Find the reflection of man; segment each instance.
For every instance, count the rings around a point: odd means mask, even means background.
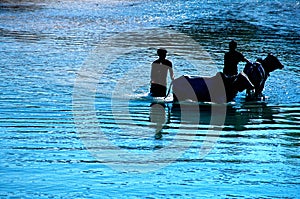
[[[169,71],[171,79],[174,80],[174,74],[172,66],[172,62],[166,59],[167,51],[166,49],[161,48],[157,50],[157,55],[160,57],[152,63],[151,74],[151,85],[150,92],[153,97],[165,97],[166,93],[167,77],[168,70]]]
[[[233,39],[229,44],[229,52],[226,52],[224,56],[224,66],[223,73],[228,76],[237,75],[238,73],[238,68],[237,66],[239,62],[249,62],[243,55],[243,54],[237,51],[236,52],[237,45],[237,41],[236,43]]]
[[[166,122],[165,104],[164,103],[162,104],[152,103],[150,106],[150,121],[155,124],[156,131],[155,132],[155,139],[161,139],[162,137],[162,131],[163,127]]]

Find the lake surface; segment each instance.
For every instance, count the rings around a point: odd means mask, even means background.
[[[299,198],[300,186],[300,75],[299,68],[300,52],[300,2],[291,0],[273,1],[199,1],[193,0],[159,1],[141,0],[131,1],[103,0],[67,1],[0,1],[0,8],[0,79],[0,198],[7,198]],[[239,93],[233,102],[227,104],[187,103],[180,110],[171,104],[171,98],[164,102],[151,100],[147,95],[149,88],[150,65],[156,58],[156,47],[168,48],[168,58],[173,62],[176,78],[185,74],[211,76],[222,70],[224,53],[231,39],[238,40],[238,49],[249,59],[253,61],[272,52],[286,67],[271,73],[267,81],[264,92],[267,97],[264,101],[245,101],[245,92]],[[243,69],[244,64],[240,63],[239,70]]]

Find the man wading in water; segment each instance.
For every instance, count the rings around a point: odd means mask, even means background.
[[[168,71],[173,82],[174,78],[174,74],[172,66],[172,62],[166,59],[167,51],[166,49],[160,48],[157,51],[157,55],[160,57],[152,63],[151,74],[151,86],[150,90],[151,96],[156,97],[165,97],[167,88],[166,89],[167,81],[167,75]]]
[[[243,54],[237,51],[236,52],[237,45],[237,41],[236,43],[233,39],[229,44],[229,52],[226,52],[224,56],[224,64],[223,73],[228,76],[238,75],[238,68],[237,66],[239,62],[249,62],[243,55]]]

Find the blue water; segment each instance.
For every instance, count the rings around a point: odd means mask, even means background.
[[[192,0],[160,1],[141,0],[131,1],[74,1],[0,1],[0,143],[0,198],[299,198],[300,186],[300,91],[299,60],[300,34],[299,1],[288,0],[276,1],[200,1]],[[253,61],[272,51],[286,67],[272,73],[267,81],[264,93],[268,99],[258,102],[246,102],[244,93],[239,93],[233,103],[219,105],[187,103],[183,110],[175,109],[170,102],[154,102],[147,97],[151,61],[156,60],[155,49],[162,46],[169,50],[168,58],[173,62],[176,78],[184,74],[210,76],[222,70],[223,56],[231,39],[238,40],[238,49],[249,59]],[[162,139],[155,139],[155,135],[161,135]],[[240,63],[239,71],[244,67]]]

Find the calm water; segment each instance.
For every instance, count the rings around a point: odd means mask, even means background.
[[[159,1],[142,0],[130,1],[104,0],[68,1],[0,1],[0,57],[1,63],[0,80],[0,198],[299,198],[300,186],[300,74],[299,67],[300,53],[300,2],[292,0],[272,1],[199,1],[193,0]],[[237,39],[239,48],[250,61],[265,56],[270,52],[278,56],[285,66],[283,70],[273,72],[267,81],[264,92],[268,99],[261,102],[245,102],[245,93],[240,93],[232,103],[220,105],[202,104],[198,105],[187,103],[182,110],[178,110],[170,103],[154,103],[148,98],[150,63],[156,58],[155,49],[164,45],[169,51],[169,58],[174,64],[176,78],[183,74],[198,75],[213,75],[222,69],[223,57],[229,39]],[[161,134],[161,139],[154,138]]]

